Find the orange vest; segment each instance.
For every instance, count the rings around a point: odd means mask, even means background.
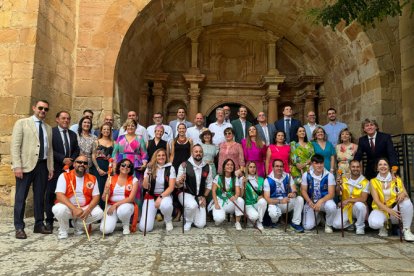
[[[86,173],[84,174],[83,193],[85,200],[86,201],[84,206],[89,205],[92,199],[92,194],[96,181],[96,177],[90,174]],[[72,197],[75,193],[76,189],[76,175],[74,170],[71,170],[71,171],[63,173],[65,178],[66,184],[66,191],[65,195],[68,199]]]

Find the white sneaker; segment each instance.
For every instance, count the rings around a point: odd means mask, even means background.
[[[186,222],[184,226],[184,231],[190,231],[192,224],[191,222]]]
[[[61,239],[67,239],[68,237],[68,233],[67,231],[63,231],[59,230],[58,237],[59,241]]]
[[[357,228],[356,231],[356,235],[364,235],[365,233],[365,232],[364,228]]]
[[[236,230],[241,231],[242,230],[242,226],[241,226],[240,222],[236,222],[235,224]]]
[[[85,233],[82,229],[74,228],[74,235],[79,236],[83,235]]]
[[[326,224],[325,225],[325,233],[329,233],[327,234],[333,233],[333,231],[332,227]]]
[[[379,236],[382,237],[388,237],[388,233],[387,229],[384,228],[386,227],[381,227],[383,228],[380,228],[379,232]]]
[[[173,230],[173,225],[171,221],[170,222],[166,222],[166,231],[169,232]]]
[[[414,236],[410,230],[410,229],[407,228],[403,230],[404,236],[405,241],[414,241]]]
[[[123,225],[123,235],[129,235],[130,233],[130,226],[128,225]]]
[[[257,226],[258,229],[262,231],[263,229],[264,231],[264,228],[262,222],[260,222],[258,221],[256,226]]]

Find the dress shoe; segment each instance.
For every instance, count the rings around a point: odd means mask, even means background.
[[[49,223],[46,223],[46,224],[45,228],[50,231],[53,232],[53,224]]]
[[[34,231],[32,232],[36,233],[47,234],[52,234],[52,230],[48,230],[45,225],[38,225],[40,226],[35,226]]]
[[[17,229],[15,235],[16,239],[27,239],[27,236],[24,230],[22,229]]]

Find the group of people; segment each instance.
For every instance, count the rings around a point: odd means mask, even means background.
[[[297,232],[313,229],[325,219],[325,232],[332,233],[334,228],[356,228],[356,234],[364,234],[366,218],[371,229],[379,229],[380,236],[387,236],[392,224],[401,223],[401,233],[407,241],[414,241],[410,228],[413,214],[413,206],[401,180],[396,174],[397,159],[390,136],[379,131],[376,121],[367,119],[361,123],[365,134],[356,145],[346,124],[336,121],[336,109],[330,108],[327,113],[329,124],[322,126],[317,124],[314,111],[307,113],[308,122],[304,125],[293,117],[292,107],[288,105],[283,108],[283,118],[273,123],[268,123],[264,112],[258,112],[256,126],[247,120],[247,107],[240,106],[235,120],[229,120],[230,110],[228,106],[216,109],[216,121],[205,128],[203,114],[197,113],[193,124],[186,120],[185,108],[178,108],[176,119],[165,126],[162,113],[154,113],[153,118],[154,124],[146,128],[140,125],[135,111],[128,111],[128,117],[120,130],[114,129],[112,116],[108,115],[98,130],[93,131],[93,110],[85,110],[79,123],[70,126],[70,113],[62,110],[56,114],[57,127],[52,128],[44,122],[49,106],[48,101],[40,100],[33,107],[33,116],[18,120],[14,126],[11,147],[13,168],[16,178],[16,196],[14,214],[16,238],[27,238],[23,218],[27,193],[32,182],[34,194],[35,233],[52,234],[54,219],[59,223],[58,238],[67,238],[70,221],[76,235],[83,234],[91,223],[100,221],[100,230],[105,234],[113,233],[119,220],[125,235],[138,230],[145,232],[152,231],[157,217],[161,215],[167,231],[173,230],[173,220],[183,219],[183,230],[189,232],[192,226],[204,228],[209,211],[216,225],[220,225],[229,213],[235,215],[235,229],[242,230],[242,216],[262,232],[265,215],[276,225],[284,213],[287,221],[289,212],[293,211],[290,227]],[[365,153],[368,160],[363,177],[361,161]],[[371,196],[372,204],[368,203]]]

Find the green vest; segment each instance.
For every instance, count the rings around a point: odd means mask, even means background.
[[[222,188],[223,187],[223,183],[222,182],[221,177],[218,177],[218,181],[217,185],[216,194],[222,201],[222,206],[224,206],[227,201],[233,196],[235,195],[233,191],[233,187],[234,183],[233,182],[233,177],[232,180],[231,178],[229,190],[227,188],[225,193]]]
[[[258,188],[256,188],[256,189],[257,193],[255,192],[252,186],[249,182],[246,183],[245,194],[245,199],[246,205],[253,205],[257,203],[258,199],[259,196],[263,194],[263,190],[264,178],[260,177],[259,176],[257,181],[258,183]]]

